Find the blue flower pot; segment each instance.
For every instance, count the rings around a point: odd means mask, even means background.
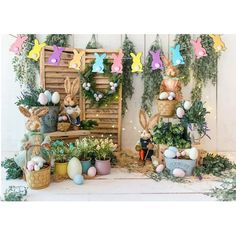
[[[87,174],[88,169],[91,167],[91,158],[90,160],[82,161],[81,162],[82,168],[82,172],[83,174]]]

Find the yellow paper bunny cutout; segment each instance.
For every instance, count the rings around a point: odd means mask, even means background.
[[[133,74],[135,72],[143,72],[142,66],[143,68],[141,61],[142,52],[139,52],[136,56],[134,53],[130,53],[131,56],[133,60],[133,64],[131,66]]]
[[[220,36],[220,35],[211,34],[209,35],[213,40],[214,44],[213,46],[216,52],[221,52],[219,51],[225,50],[225,45],[222,40]]]
[[[85,53],[85,51],[83,50],[78,53],[79,52],[75,49],[73,50],[74,54],[73,59],[71,60],[69,64],[69,68],[74,68],[72,69],[80,70],[81,64],[81,59],[82,57]]]
[[[32,59],[36,61],[38,61],[39,57],[40,57],[40,53],[43,47],[46,46],[46,43],[39,44],[39,42],[36,38],[34,41],[34,45],[33,47],[29,53],[27,57]]]

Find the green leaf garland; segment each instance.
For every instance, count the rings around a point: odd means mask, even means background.
[[[47,35],[45,43],[50,46],[57,45],[55,46],[62,47],[68,47],[69,45],[69,38],[70,34],[50,34],[48,35]]]

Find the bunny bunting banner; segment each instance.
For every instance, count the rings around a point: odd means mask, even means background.
[[[197,59],[201,58],[202,57],[207,56],[207,54],[205,48],[203,48],[201,42],[201,38],[199,38],[195,41],[196,40],[191,40],[191,42],[194,48],[194,52]]]
[[[158,50],[154,52],[152,51],[150,51],[150,53],[152,57],[152,62],[151,67],[152,65],[152,70],[156,70],[158,69],[162,70],[164,69],[163,64],[163,63],[160,57],[161,49]]]
[[[110,69],[112,69],[112,73],[122,73],[123,68],[122,61],[124,55],[122,51],[120,51],[118,55],[114,54],[112,54],[113,62],[112,68]]]
[[[100,73],[104,73],[104,66],[103,61],[106,57],[106,53],[105,53],[101,55],[100,55],[97,53],[93,54],[95,55],[95,64],[94,62],[92,72]]]
[[[180,52],[180,44],[178,44],[174,47],[176,48],[170,48],[170,50],[172,54],[172,62],[174,66],[176,66],[180,64],[185,64],[184,60]]]
[[[60,58],[62,53],[64,50],[64,48],[60,47],[55,46],[57,45],[53,45],[53,50],[54,50],[50,57],[49,58],[48,63],[52,65],[59,65],[61,58]]]
[[[143,72],[143,68],[142,70],[143,64],[142,66],[141,60],[142,52],[139,52],[136,56],[134,53],[130,53],[131,56],[133,60],[133,62],[131,66],[133,74],[134,73],[139,72]]]
[[[225,45],[220,36],[221,35],[212,34],[208,35],[212,38],[214,43],[213,46],[216,52],[224,51],[226,49],[225,46]]]
[[[17,35],[16,39],[12,45],[11,45],[9,50],[12,52],[16,53],[14,54],[19,54],[21,50],[23,45],[28,38],[29,37],[25,36]]]
[[[40,53],[42,49],[42,48],[46,46],[46,43],[42,43],[41,45],[37,39],[34,40],[34,45],[31,51],[29,52],[28,57],[28,58],[32,59],[36,61],[38,61],[38,60],[40,57]]]
[[[73,51],[74,55],[72,60],[71,60],[69,64],[69,68],[74,68],[72,69],[80,70],[81,64],[81,59],[82,57],[85,53],[85,51],[83,50],[79,52],[75,49]]]

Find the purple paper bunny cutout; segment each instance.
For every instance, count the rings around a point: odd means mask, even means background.
[[[160,57],[161,49],[157,49],[159,50],[154,51],[156,52],[150,51],[150,53],[152,56],[152,62],[151,67],[152,65],[152,70],[156,70],[158,69],[162,70],[164,69],[163,64],[163,62],[162,62]]]
[[[58,47],[55,45],[53,45],[54,52],[53,52],[49,58],[48,63],[54,65],[58,65],[61,59],[61,57],[60,59],[62,53],[64,49],[63,47]]]

